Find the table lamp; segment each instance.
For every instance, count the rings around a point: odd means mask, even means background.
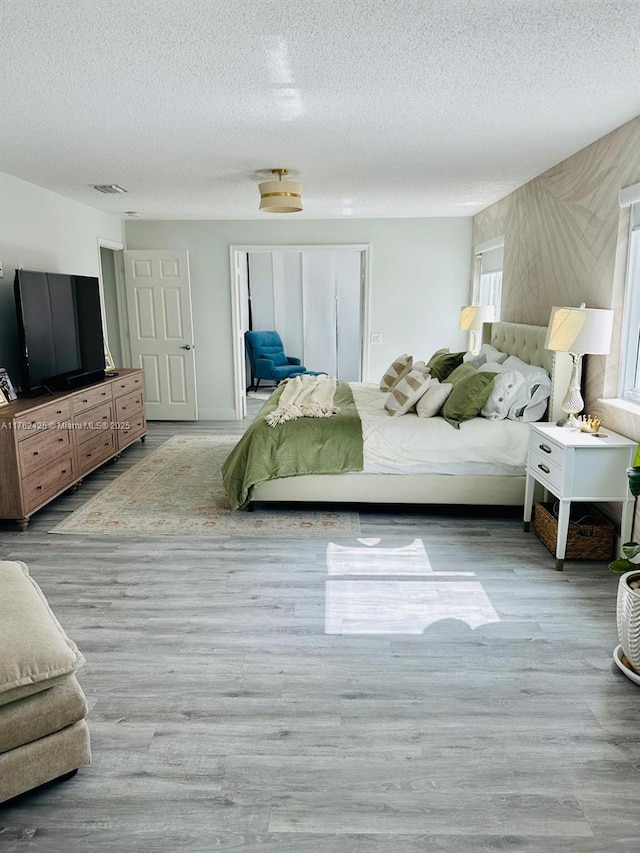
[[[477,333],[486,322],[493,322],[495,318],[495,307],[492,305],[472,305],[462,307],[460,315],[459,328],[462,331],[472,332],[472,351],[476,352],[476,339]]]
[[[561,407],[568,417],[560,419],[556,425],[575,428],[579,427],[575,417],[585,406],[580,390],[581,378],[581,365],[583,354],[608,354],[610,350],[614,312],[607,309],[588,309],[583,302],[579,307],[552,307],[545,344],[545,348],[553,351],[569,353],[573,363],[569,386]]]

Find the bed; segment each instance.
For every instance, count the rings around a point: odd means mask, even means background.
[[[255,502],[298,502],[418,504],[521,505],[524,499],[526,449],[528,445],[528,424],[486,420],[480,416],[459,432],[440,418],[422,419],[413,414],[389,419],[401,427],[399,443],[413,447],[420,443],[419,429],[428,421],[438,453],[426,453],[424,464],[416,463],[396,471],[390,468],[372,444],[370,450],[364,450],[365,470],[325,474],[305,474],[270,479],[251,487],[241,505],[251,508]],[[570,378],[571,362],[569,355],[545,350],[546,327],[495,321],[483,326],[482,341],[531,365],[544,368],[552,378],[546,420],[556,421],[562,414],[561,405]],[[367,433],[376,434],[375,394],[365,385],[353,384],[353,395],[362,419],[362,431],[367,446]],[[467,441],[467,451],[445,464],[440,464],[438,454],[443,441],[456,447],[456,441]],[[488,440],[491,432],[497,430],[498,444],[507,442],[510,450],[507,458],[494,463]],[[466,456],[467,465],[460,461]]]

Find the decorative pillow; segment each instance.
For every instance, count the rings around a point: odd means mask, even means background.
[[[510,408],[514,401],[519,390],[526,380],[519,371],[509,370],[494,373],[495,379],[494,384],[488,399],[482,408],[480,414],[487,419],[498,420],[507,418]],[[478,371],[490,373],[494,371],[483,371],[484,365]]]
[[[477,371],[468,365],[464,365],[474,371],[455,384],[442,409],[442,415],[447,422],[459,429],[461,423],[477,416],[487,401],[493,387],[495,377],[494,373]]]
[[[439,414],[446,400],[452,391],[453,385],[446,383],[440,383],[436,378],[432,378],[426,393],[421,396],[415,405],[417,416],[423,418],[428,418],[433,417]]]
[[[455,387],[459,382],[471,376],[475,375],[477,369],[469,363],[465,364],[461,364],[452,371],[447,378],[447,382],[451,384]]]
[[[413,357],[408,354],[403,354],[395,359],[385,372],[380,382],[380,389],[383,391],[388,391],[392,388],[394,383],[400,378],[403,373],[406,375],[412,367]]]
[[[488,361],[498,363],[504,362],[508,357],[506,353],[502,353],[490,344],[483,344],[477,354],[470,352],[464,353],[463,362],[468,363],[476,367],[484,364]]]
[[[410,370],[408,374],[394,385],[387,396],[384,407],[393,417],[406,414],[427,391],[431,381],[431,377],[420,370]]]
[[[504,363],[503,365],[496,362],[488,361],[477,368],[478,371],[492,372],[497,374],[507,372],[514,369],[510,367],[505,367]]]
[[[0,566],[0,581],[4,612],[0,627],[0,706],[45,689],[69,676],[85,662],[77,647],[67,636],[48,604],[47,600],[37,584],[30,576],[26,565],[20,561],[1,561]]]
[[[446,351],[436,351],[427,364],[427,366],[430,370],[431,375],[436,378],[441,382],[448,377],[451,372],[462,363],[465,352],[457,352],[453,353]]]
[[[523,375],[525,380],[519,389],[509,411],[508,418],[514,420],[529,422],[536,421],[543,417],[547,407],[547,402],[551,392],[551,380],[547,371],[540,367],[531,365],[514,356],[509,356],[503,364],[504,368],[517,370]]]

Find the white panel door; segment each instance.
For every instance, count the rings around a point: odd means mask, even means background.
[[[335,252],[314,251],[304,253],[302,258],[303,282],[304,363],[308,370],[323,371],[333,376],[337,375],[337,328],[336,305],[336,267]]]
[[[188,252],[184,250],[125,250],[124,254],[126,299],[129,324],[132,366],[144,368],[145,379],[146,415],[148,419],[165,420],[197,420],[197,410]]]
[[[345,381],[356,382],[361,379],[361,359],[362,267],[362,257],[359,251],[346,251],[336,252],[336,299],[337,321],[337,376]]]

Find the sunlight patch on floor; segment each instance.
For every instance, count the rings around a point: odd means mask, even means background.
[[[470,628],[501,621],[481,583],[476,581],[440,580],[443,576],[472,577],[474,572],[434,572],[421,539],[417,538],[407,546],[385,548],[379,539],[362,539],[362,547],[349,547],[330,543],[327,548],[327,565],[330,578],[325,585],[326,612],[325,617],[325,633],[330,634],[419,634],[437,621],[448,619],[463,620]],[[413,576],[405,580],[394,579],[380,580],[381,575],[391,578],[398,576]]]

